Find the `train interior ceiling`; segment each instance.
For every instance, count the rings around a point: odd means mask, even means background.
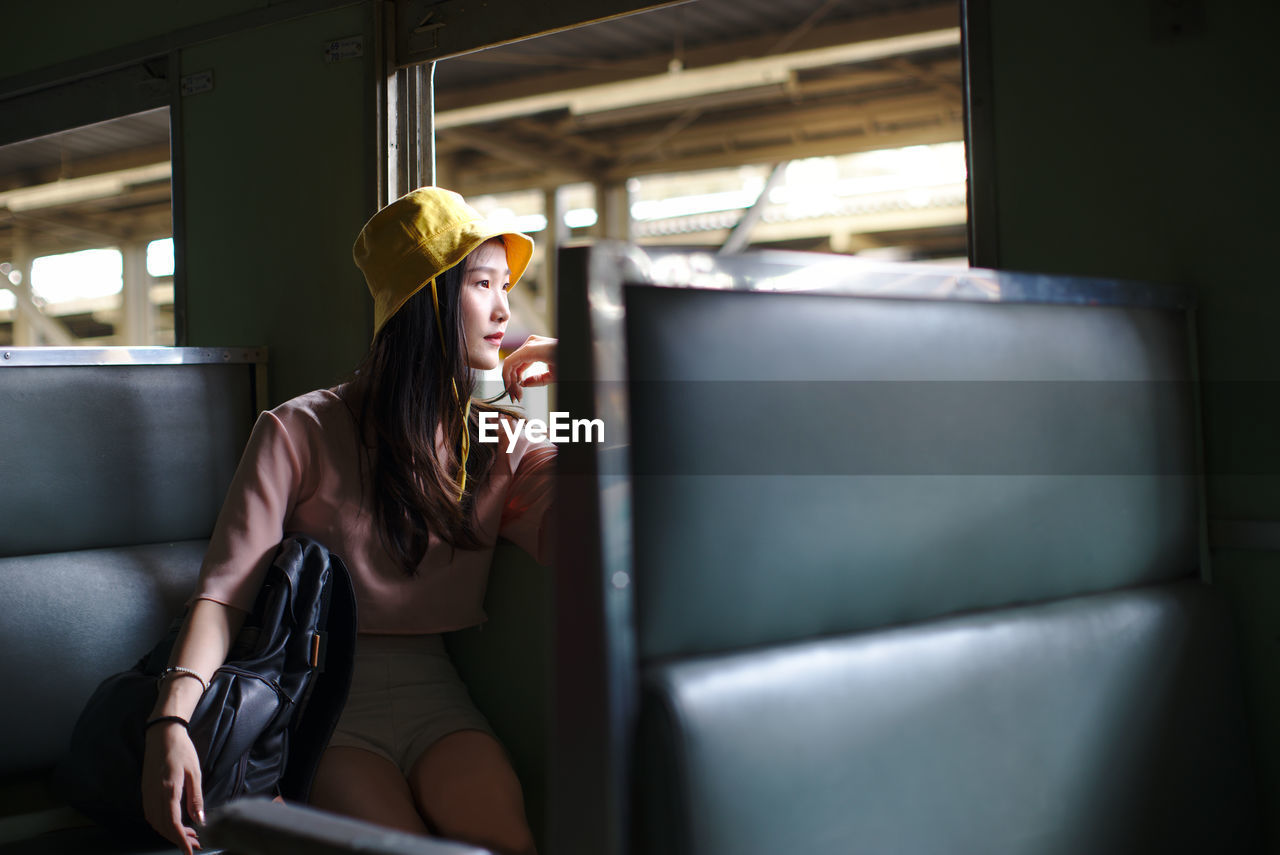
[[[953,3],[883,2],[872,4],[697,0],[466,54],[409,71],[424,127],[433,82],[436,183],[458,189],[486,214],[504,216],[539,239],[539,251],[516,310],[530,331],[548,332],[546,248],[575,238],[604,235],[663,245],[723,246],[730,237],[744,245],[853,253],[893,259],[961,261],[966,258],[962,80],[957,6]],[[0,344],[175,344],[169,108],[162,107],[0,147],[0,320]],[[430,159],[427,130],[420,130],[424,161]],[[733,231],[751,210],[751,228]]]

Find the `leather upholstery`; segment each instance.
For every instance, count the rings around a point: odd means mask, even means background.
[[[208,541],[197,541],[0,558],[0,599],[5,613],[0,623],[0,682],[23,699],[21,703],[0,704],[0,733],[5,734],[4,752],[0,752],[0,775],[7,776],[51,767],[63,754],[76,719],[93,689],[108,675],[129,668],[160,638],[191,592]]]
[[[639,679],[638,734],[629,761],[631,855],[745,855],[786,852],[1048,854],[1253,852],[1261,847],[1258,805],[1230,626],[1213,590],[1201,584],[1194,390],[1187,315],[1173,308],[917,300],[626,285],[625,294],[636,646]],[[632,614],[610,614],[612,632],[626,638]]]
[[[6,487],[0,494],[0,556],[42,553],[207,538],[255,418],[251,364],[180,364],[176,365],[7,366],[0,373],[0,390],[6,405],[0,408],[0,451]]]
[[[1193,575],[1199,563],[1192,391],[1185,314],[1167,309],[951,302],[630,286],[626,290],[638,645],[642,658],[695,654],[914,621],[970,609],[1060,597]]]
[[[0,776],[6,787],[0,810],[0,846],[7,852],[175,852],[171,847],[123,844],[98,827],[77,827],[83,820],[54,800],[47,773],[67,750],[70,732],[88,696],[105,676],[128,668],[161,637],[190,594],[202,560],[207,539],[256,414],[255,364],[240,361],[219,363],[185,361],[180,350],[170,364],[135,364],[132,351],[112,351],[108,365],[6,364],[0,374],[0,468],[6,479],[0,499],[0,650],[0,679],[18,701],[0,709]]]
[[[155,842],[148,843],[121,841],[99,826],[85,826],[60,830],[33,837],[0,844],[0,851],[5,855],[89,855],[178,855],[183,851],[157,838]],[[221,855],[222,849],[205,848],[197,851],[202,855]]]
[[[1232,649],[1217,598],[1199,583],[1187,582],[969,615],[917,626],[653,665],[645,674],[646,704],[637,759],[643,790],[637,826],[642,853],[772,855],[781,852],[1060,854],[1259,852],[1248,745],[1243,735]]]

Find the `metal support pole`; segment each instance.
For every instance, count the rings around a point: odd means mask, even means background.
[[[15,225],[13,236],[13,251],[12,268],[21,274],[20,282],[11,288],[15,295],[17,311],[14,318],[14,345],[19,346],[36,346],[40,345],[69,346],[75,343],[73,337],[62,323],[46,315],[35,302],[31,285],[33,258],[26,239],[25,229]]]
[[[545,327],[552,335],[556,335],[558,263],[558,250],[567,241],[568,231],[564,223],[564,213],[560,198],[560,187],[552,187],[544,190],[544,213],[547,222],[544,245],[544,258],[540,284],[544,299],[544,317]]]
[[[16,304],[13,319],[13,343],[17,346],[33,346],[39,344],[35,320],[31,314],[34,307],[31,303],[30,278],[32,260],[27,245],[25,231],[20,225],[14,225],[11,266],[20,280],[11,285],[10,289],[15,295]]]
[[[419,158],[415,148],[417,140],[416,134],[417,114],[414,104],[417,94],[417,68],[392,69],[386,77],[386,178],[382,205],[386,205],[418,186],[416,182],[419,171]]]
[[[436,153],[435,124],[435,105],[434,94],[436,62],[430,62],[429,71],[425,74],[426,86],[426,109],[422,124],[422,129],[425,134],[428,150],[425,173],[428,177],[428,183],[432,186],[437,186]],[[423,147],[419,145],[420,153]]]
[[[752,206],[745,211],[718,252],[722,254],[738,253],[749,244],[751,231],[761,219],[768,204],[771,191],[781,183],[789,161],[784,161],[774,165],[768,178]]]
[[[433,67],[419,66],[390,70],[386,79],[386,195],[382,201],[384,205],[418,187],[435,183],[435,162],[433,116]]]
[[[595,183],[597,217],[596,234],[602,238],[627,241],[631,239],[631,222],[629,196],[625,182],[610,181]]]
[[[406,187],[401,192],[408,192],[429,182],[428,176],[430,169],[427,163],[428,156],[424,149],[424,134],[428,132],[430,124],[428,98],[429,82],[423,66],[417,65],[404,70],[407,82],[405,108],[406,121],[402,123],[406,136],[399,142],[407,154],[408,171]]]
[[[121,295],[120,327],[117,332],[117,340],[121,345],[146,346],[154,343],[154,314],[150,293],[153,281],[146,268],[146,243],[132,241],[121,245],[123,285]]]

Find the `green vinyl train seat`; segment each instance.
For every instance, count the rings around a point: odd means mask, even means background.
[[[0,674],[11,700],[0,712],[0,852],[131,852],[63,804],[49,786],[50,773],[66,750],[70,732],[89,694],[105,676],[132,666],[180,613],[194,583],[214,521],[259,407],[265,352],[259,349],[160,348],[49,349],[10,348],[0,366],[0,466],[5,486],[0,502]]]
[[[790,852],[1017,853],[1254,852],[1261,846],[1256,791],[1232,629],[1201,559],[1201,501],[1190,313],[1184,293],[1134,284],[767,253],[731,256],[606,245],[564,256],[560,326],[589,334],[561,340],[566,408],[606,422],[606,443],[564,453],[556,701],[555,852],[714,855]]]

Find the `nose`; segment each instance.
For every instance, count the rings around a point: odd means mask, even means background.
[[[494,304],[492,316],[495,321],[504,321],[508,319],[510,314],[508,297],[506,291],[500,288],[495,290],[496,294]]]

